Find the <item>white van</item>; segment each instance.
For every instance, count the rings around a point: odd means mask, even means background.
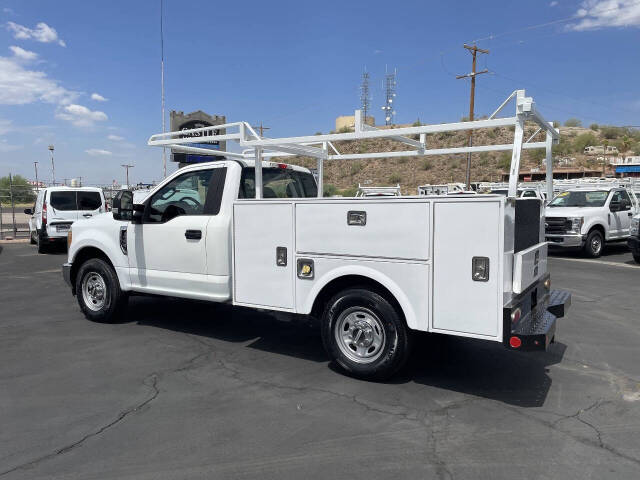
[[[31,215],[29,222],[30,239],[32,244],[38,244],[38,253],[44,253],[48,245],[57,242],[66,243],[67,234],[73,222],[91,217],[106,211],[104,196],[101,189],[93,187],[72,188],[68,187],[50,187],[39,191],[35,201],[34,207],[24,211],[27,215]]]

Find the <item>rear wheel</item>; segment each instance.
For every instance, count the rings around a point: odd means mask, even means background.
[[[409,356],[410,346],[410,335],[403,318],[389,300],[377,293],[363,288],[353,288],[338,293],[327,303],[322,319],[322,336],[325,347],[332,360],[348,373],[359,378],[382,380],[391,376],[403,366]]]
[[[121,291],[116,273],[108,263],[98,257],[88,260],[80,266],[76,279],[76,294],[79,305],[86,318],[94,322],[112,323],[120,320],[125,310],[128,298],[125,292]]]
[[[602,234],[599,230],[593,230],[588,234],[584,248],[585,253],[588,257],[595,258],[600,257],[602,253],[604,246],[604,238]]]
[[[37,231],[36,234],[36,239],[37,249],[38,253],[43,254],[47,252],[47,246],[44,239],[43,238],[42,231]]]
[[[635,253],[634,252],[633,257],[635,261],[635,262],[640,264],[640,253]]]

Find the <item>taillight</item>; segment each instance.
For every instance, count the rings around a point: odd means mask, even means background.
[[[278,168],[283,169],[287,169],[288,167],[288,165],[284,163],[278,163],[277,166]]]
[[[46,201],[43,202],[42,211],[42,226],[45,227],[47,222],[47,206]]]
[[[516,336],[512,336],[509,341],[511,347],[515,349],[520,347],[522,343],[520,338]]]

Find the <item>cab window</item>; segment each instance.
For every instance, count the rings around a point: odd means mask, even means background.
[[[317,186],[312,174],[287,168],[262,168],[263,182],[263,198],[308,198],[317,196]],[[248,167],[243,169],[238,198],[255,198],[255,171],[253,167]]]
[[[151,197],[147,208],[145,221],[149,223],[163,223],[182,215],[203,215],[208,191],[211,181],[213,169],[189,172],[179,176],[163,187]]]

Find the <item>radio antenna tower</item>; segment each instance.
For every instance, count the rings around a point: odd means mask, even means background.
[[[382,109],[385,114],[385,125],[393,125],[393,119],[396,114],[394,107],[394,102],[396,95],[396,81],[397,71],[395,68],[393,73],[388,73],[385,68],[385,78],[384,82],[385,98],[385,103]]]
[[[369,115],[371,99],[370,95],[369,84],[370,76],[365,67],[365,70],[362,75],[361,92],[360,98],[361,104],[361,110],[363,114],[365,124],[367,123],[367,119]]]

